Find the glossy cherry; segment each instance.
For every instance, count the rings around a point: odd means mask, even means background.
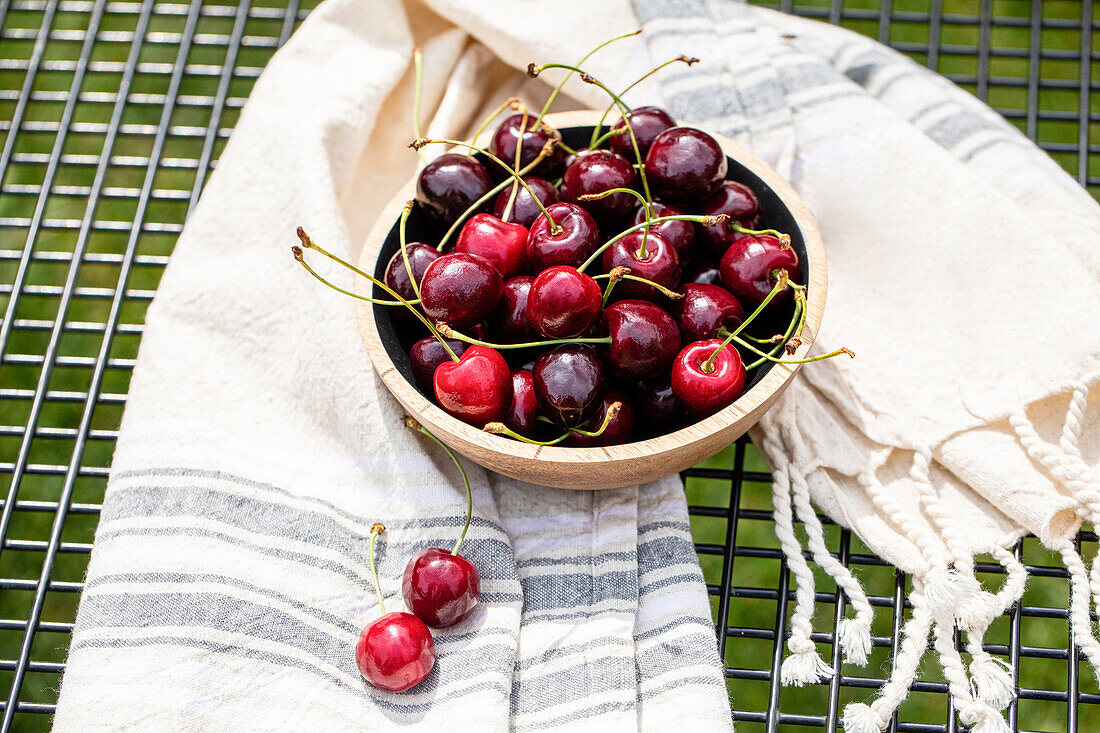
[[[651,106],[636,107],[627,114],[625,123],[622,119],[614,125],[613,130],[625,130],[625,124],[628,122],[633,132],[643,161],[658,134],[676,125],[669,114],[659,107]],[[637,162],[630,135],[625,133],[609,138],[610,149],[632,162]]]
[[[434,642],[427,626],[415,615],[405,612],[390,612],[371,622],[361,633],[355,648],[356,663],[362,676],[375,687],[391,692],[401,692],[418,684],[426,678],[434,666],[435,656]]]
[[[468,559],[441,548],[433,547],[419,552],[410,559],[403,574],[402,593],[407,607],[424,623],[434,628],[441,628],[455,625],[466,619],[476,606],[480,597],[480,581],[477,569]]]
[[[721,256],[732,242],[744,235],[732,228],[732,224],[736,223],[746,228],[755,229],[759,224],[759,216],[760,208],[758,199],[749,187],[736,181],[724,180],[699,206],[700,213],[707,215],[727,214],[730,219],[720,224],[712,226],[699,225],[699,240],[717,256]]]
[[[801,276],[798,256],[790,245],[771,235],[745,235],[734,241],[720,260],[721,283],[746,307],[754,307],[760,304],[776,284],[778,271],[785,270],[791,282],[800,282]],[[784,289],[770,302],[770,306],[790,297],[790,289]]]
[[[535,159],[549,140],[561,138],[560,133],[541,122],[536,127],[536,115],[528,112],[526,131],[522,131],[524,113],[515,113],[505,118],[500,124],[490,142],[489,149],[491,153],[510,165],[514,165],[517,145],[521,147],[520,160],[520,168],[525,167]],[[562,159],[564,154],[563,149],[555,145],[550,155],[542,160],[530,174],[552,179],[560,171]]]
[[[718,334],[718,329],[723,327],[731,331],[736,329],[744,320],[744,310],[740,302],[727,290],[719,286],[693,283],[688,283],[681,286],[684,297],[673,304],[672,308],[677,317],[682,335],[688,342],[715,338]]]
[[[528,234],[527,228],[523,224],[506,222],[490,214],[480,213],[470,218],[463,226],[458,236],[455,252],[477,255],[487,260],[496,267],[502,278],[506,279],[523,274],[526,268],[526,242]]]
[[[657,223],[651,226],[650,231],[659,234],[667,240],[676,250],[681,263],[687,262],[694,254],[696,239],[696,226],[692,221],[675,220]],[[659,202],[653,202],[650,207],[654,219],[668,216],[685,215],[685,211],[677,207]],[[640,224],[646,221],[646,207],[637,207],[634,218],[634,224]]]
[[[717,260],[708,258],[696,257],[684,270],[682,277],[682,282],[686,283],[691,282],[702,284],[715,285],[721,285],[719,264]]]
[[[602,193],[615,188],[637,188],[638,179],[633,167],[625,158],[613,152],[604,150],[591,150],[579,155],[565,170],[561,185],[562,200],[578,204],[587,210],[598,222],[620,221],[629,214],[636,204],[637,199],[628,193],[615,193],[605,197],[581,202],[580,196]]]
[[[671,290],[676,288],[680,280],[681,271],[679,258],[675,249],[663,236],[651,232],[647,237],[641,229],[625,235],[605,250],[602,256],[602,268],[608,273],[616,267],[628,267],[632,275],[652,281]],[[624,278],[612,292],[615,298],[651,300],[660,303],[667,302],[668,298],[653,286]]]
[[[617,303],[606,309],[600,327],[611,335],[611,342],[607,353],[608,363],[612,372],[623,378],[638,379],[650,377],[668,369],[680,349],[681,337],[678,327],[671,316],[655,304],[640,300],[626,300]]]
[[[722,347],[709,366],[709,371],[703,366],[723,343],[721,339],[708,339],[689,344],[676,356],[671,373],[671,386],[678,399],[695,415],[706,416],[714,413],[733,403],[742,392],[746,379],[745,366],[737,350],[731,346]]]
[[[728,164],[725,154],[713,137],[695,127],[671,127],[660,133],[652,143],[645,161],[645,171],[652,193],[661,198],[687,202],[705,197],[726,176]]]
[[[418,297],[409,276],[399,247],[387,264],[384,276],[384,282],[407,300],[412,300]],[[428,266],[441,256],[435,248],[422,243],[413,242],[406,244],[406,250],[413,275],[418,286]]]
[[[544,337],[555,339],[573,338],[585,332],[598,319],[602,306],[602,292],[595,280],[571,266],[554,266],[541,271],[531,286],[527,304],[527,317],[532,328]]]
[[[544,414],[555,423],[563,427],[577,427],[589,419],[599,407],[606,387],[606,377],[603,362],[592,348],[579,344],[559,345],[536,359],[533,371],[535,393]]]
[[[658,376],[636,382],[633,389],[636,421],[638,432],[648,435],[664,435],[675,431],[685,424],[685,411],[672,390],[669,373],[663,373]]]
[[[524,436],[535,440],[540,432],[540,423],[538,419],[540,412],[540,408],[534,388],[534,377],[531,369],[517,369],[512,372],[513,396],[511,406],[503,421],[507,427]]]
[[[593,416],[583,427],[587,431],[596,433],[601,427],[609,407],[618,401],[621,405],[618,412],[608,423],[601,435],[595,437],[582,435],[578,433],[571,433],[565,444],[578,447],[593,447],[617,445],[629,442],[633,439],[635,422],[634,410],[628,395],[617,387],[609,387],[605,393],[598,409]]]
[[[554,233],[545,215],[540,215],[531,227],[526,246],[528,265],[532,272],[539,272],[554,265],[570,265],[578,268],[600,245],[600,236],[597,224],[590,214],[581,207],[571,203],[557,203],[546,208],[561,231]]]
[[[466,349],[457,362],[448,361],[436,368],[433,378],[434,393],[440,406],[451,415],[479,427],[488,422],[501,420],[511,405],[512,395],[511,373],[506,361],[495,349],[474,345]]]
[[[415,378],[420,387],[429,392],[433,392],[433,379],[436,368],[440,365],[451,360],[449,353],[435,337],[426,337],[415,342],[410,349],[410,364]],[[465,350],[467,345],[463,342],[451,339],[447,339],[447,344],[455,354],[460,356]]]
[[[464,253],[455,253],[439,257],[427,267],[421,282],[422,308],[429,318],[459,328],[477,323],[490,314],[500,300],[503,290],[503,281],[500,273],[494,265],[480,256]]]
[[[486,338],[474,336],[482,340],[492,340],[502,343],[521,343],[530,341],[533,334],[527,315],[529,294],[534,278],[526,275],[509,279],[504,283],[502,297],[488,320],[488,334]]]
[[[512,209],[508,217],[504,217],[504,212],[512,193],[512,187],[507,187],[498,194],[494,200],[492,211],[493,215],[505,221],[514,222],[529,228],[540,214],[541,210],[526,189],[519,186]],[[552,183],[541,177],[530,176],[523,178],[539,200],[545,207],[559,201],[558,192]]]
[[[456,153],[447,153],[428,163],[418,176],[416,198],[437,222],[444,224],[452,223],[477,200],[487,193],[491,186],[490,177],[484,166],[474,158]]]

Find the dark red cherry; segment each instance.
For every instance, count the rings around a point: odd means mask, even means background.
[[[688,283],[681,286],[684,297],[672,303],[672,310],[676,314],[683,338],[690,342],[717,337],[719,328],[723,327],[731,331],[737,328],[744,320],[744,310],[739,301],[727,290],[716,285],[708,285],[693,283]]]
[[[474,158],[455,153],[446,153],[427,164],[418,177],[416,198],[436,221],[446,225],[452,223],[475,202],[488,192],[491,186],[490,176],[484,167]]]
[[[680,348],[681,336],[678,327],[671,316],[655,304],[640,300],[625,300],[617,303],[606,309],[601,320],[601,330],[606,330],[610,334],[612,341],[608,351],[608,361],[611,371],[622,378],[639,379],[650,377],[668,369]]]
[[[558,346],[542,355],[536,360],[533,371],[535,392],[544,414],[555,423],[563,427],[574,427],[582,424],[595,413],[606,388],[605,366],[595,351],[586,345],[571,344]]]
[[[597,200],[580,201],[582,195],[597,194],[615,188],[637,188],[638,180],[633,168],[627,160],[614,152],[602,150],[592,150],[579,155],[565,171],[561,185],[561,196],[563,200],[577,204],[588,211],[598,222],[618,221],[630,213],[638,200],[627,193],[617,193]]]
[[[415,378],[420,387],[429,393],[433,391],[433,379],[435,370],[439,365],[451,360],[449,354],[435,337],[426,337],[415,342],[411,348],[409,353],[411,367]],[[460,341],[448,339],[447,343],[456,355],[461,355],[465,350],[467,345]]]
[[[406,606],[418,618],[430,627],[437,628],[451,627],[466,619],[478,603],[480,596],[480,580],[476,567],[466,558],[443,549],[433,547],[421,551],[410,559],[403,574],[402,591]]]
[[[721,283],[746,307],[752,308],[760,304],[773,288],[779,271],[785,270],[791,282],[799,282],[801,278],[799,259],[793,248],[772,235],[746,235],[734,241],[720,260]],[[790,290],[786,289],[777,295],[770,303],[778,303],[789,297]]]
[[[685,202],[699,199],[708,194],[726,176],[728,163],[725,154],[713,137],[698,129],[680,126],[667,129],[657,136],[650,148],[645,161],[645,171],[651,191],[655,196]]]
[[[540,409],[538,401],[534,388],[534,379],[532,370],[524,368],[512,371],[513,396],[511,406],[503,422],[514,431],[528,438],[537,439],[541,424],[538,420]]]
[[[633,439],[635,422],[634,409],[626,393],[615,387],[609,387],[605,393],[599,408],[593,416],[583,427],[586,431],[595,432],[601,427],[608,408],[615,402],[622,403],[619,412],[609,422],[603,433],[597,437],[586,436],[573,432],[566,441],[567,445],[579,447],[594,447],[625,444]]]
[[[360,635],[355,648],[356,663],[363,677],[376,688],[392,692],[402,692],[422,682],[432,670],[435,660],[435,649],[431,634],[425,623],[411,613],[393,612],[382,616],[366,626]]]
[[[602,292],[595,280],[571,266],[555,266],[542,271],[535,279],[531,286],[528,300],[527,317],[533,329],[544,337],[555,339],[564,339],[578,336],[588,329],[598,318],[602,307]]]
[[[663,435],[676,431],[685,424],[685,411],[672,390],[669,373],[663,373],[655,377],[637,382],[634,388],[634,402],[636,423],[639,433],[647,435]]]
[[[724,214],[730,217],[728,221],[712,226],[699,225],[699,240],[718,256],[722,255],[732,242],[744,235],[729,226],[734,222],[746,228],[755,228],[759,223],[759,202],[753,191],[745,185],[735,181],[725,180],[700,204],[699,213],[707,215],[717,215]]]
[[[527,315],[529,292],[534,279],[528,275],[509,279],[504,283],[502,298],[488,320],[489,338],[481,339],[501,343],[522,343],[530,341],[533,333]]]
[[[492,211],[493,215],[506,221],[517,223],[529,228],[537,217],[541,214],[541,210],[526,189],[520,186],[517,191],[515,201],[508,217],[504,218],[504,212],[512,193],[512,187],[507,187],[498,194],[494,201]],[[523,178],[539,200],[545,206],[558,202],[558,193],[552,183],[543,178],[531,176]]]
[[[432,321],[441,321],[457,328],[473,325],[488,316],[500,300],[503,290],[503,281],[500,273],[494,265],[480,256],[464,253],[455,253],[439,257],[427,267],[421,282],[421,306]]]
[[[689,221],[676,220],[659,223],[651,226],[650,231],[662,235],[676,250],[681,263],[687,262],[692,256],[695,249],[696,235],[695,224]],[[677,207],[659,202],[654,202],[650,205],[653,219],[667,216],[684,215],[684,211]],[[646,212],[645,207],[639,207],[635,213],[634,224],[642,224],[646,219]]]
[[[528,112],[526,130],[521,132],[524,117],[522,113],[515,113],[504,119],[499,126],[490,142],[489,151],[510,166],[514,166],[517,145],[521,147],[520,168],[527,166],[535,159],[550,139],[561,139],[560,133],[544,123],[535,124],[537,115]],[[541,161],[530,173],[545,178],[553,178],[560,171],[563,154],[563,149],[555,145],[550,156]],[[522,143],[518,142],[522,132]]]
[[[545,215],[540,215],[531,227],[526,246],[528,266],[532,272],[539,272],[554,265],[567,265],[578,267],[595,252],[600,243],[600,234],[596,223],[589,213],[579,206],[569,203],[557,203],[546,208],[562,231],[554,235]]]
[[[384,282],[407,300],[414,300],[417,296],[409,276],[399,247],[387,264],[384,276]],[[422,243],[406,243],[406,250],[413,275],[419,285],[428,266],[441,256],[435,248]]]
[[[707,371],[702,366],[723,343],[721,339],[709,339],[688,344],[676,357],[671,374],[671,386],[678,399],[695,415],[706,416],[714,413],[733,403],[742,392],[746,378],[746,370],[740,355],[733,346],[722,347]]]
[[[503,278],[507,279],[522,274],[526,268],[526,240],[529,232],[523,224],[505,222],[490,214],[481,213],[473,216],[464,224],[457,238],[456,252],[471,254],[483,257],[495,266]]]
[[[658,134],[676,125],[671,116],[661,108],[653,106],[636,107],[626,115],[626,119],[634,133],[642,160],[643,162],[651,146]],[[637,162],[630,135],[626,133],[610,137],[609,144],[611,149],[631,162]],[[625,122],[621,119],[612,129],[616,130],[625,130]]]
[[[716,285],[721,285],[719,265],[717,261],[709,258],[697,257],[694,261],[685,268],[682,278],[682,283],[692,282],[701,284]]]
[[[680,261],[674,247],[659,234],[651,233],[647,237],[641,229],[626,235],[606,249],[602,256],[602,265],[605,272],[610,272],[613,268],[623,266],[628,267],[632,275],[649,280],[670,289],[675,289],[680,281]],[[669,299],[651,285],[625,279],[616,285],[612,293],[616,298],[629,299],[644,299],[664,303]],[[645,240],[644,254],[641,248]]]
[[[459,362],[449,361],[438,366],[433,376],[434,393],[440,406],[452,416],[479,427],[488,422],[501,420],[509,409],[512,398],[512,386],[511,373],[506,361],[495,349],[475,345],[469,347],[460,357]]]

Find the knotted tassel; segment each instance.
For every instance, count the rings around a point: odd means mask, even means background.
[[[811,639],[792,636],[788,641],[787,646],[791,653],[782,663],[780,673],[781,684],[799,687],[808,684],[814,684],[830,677],[834,674],[833,668],[826,663],[817,651],[816,645]]]

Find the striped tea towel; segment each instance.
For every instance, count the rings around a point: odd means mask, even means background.
[[[497,730],[667,730],[691,719],[695,731],[732,729],[706,589],[690,539],[685,502],[678,479],[599,493],[546,489],[487,474],[469,463],[476,515],[463,549],[482,574],[482,602],[470,620],[434,634],[439,660],[425,683],[401,695],[381,692],[361,682],[352,650],[360,629],[378,615],[365,560],[369,527],[379,520],[389,528],[379,543],[379,573],[392,610],[399,607],[400,576],[408,558],[426,546],[451,546],[463,524],[466,494],[447,456],[403,427],[399,407],[374,375],[360,342],[352,302],[320,287],[288,255],[297,224],[305,225],[318,242],[353,260],[377,211],[413,172],[411,48],[420,44],[426,59],[424,109],[431,133],[462,138],[502,99],[517,92],[541,103],[549,88],[519,71],[532,60],[574,60],[608,36],[637,27],[632,9],[622,1],[603,6],[589,28],[566,25],[586,4],[559,0],[510,5],[329,0],[317,8],[263,74],[176,250],[148,316],[59,699],[55,731],[196,731]],[[634,43],[635,64],[604,62],[600,72],[620,86],[647,66],[644,44]],[[537,27],[515,22],[516,12],[555,19]],[[563,100],[563,106],[592,106],[599,97],[582,100]]]

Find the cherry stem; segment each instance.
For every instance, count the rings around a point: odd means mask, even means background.
[[[806,317],[805,296],[801,290],[794,290],[795,311],[792,315],[792,319],[785,332],[781,335],[777,335],[773,338],[776,344],[768,353],[773,356],[780,351],[787,348],[791,341],[792,337],[797,338],[801,336]],[[758,367],[768,359],[761,358],[746,367],[746,371]]]
[[[780,240],[783,249],[789,249],[791,244],[791,239],[789,235],[774,229],[767,229],[755,230],[746,228],[734,219],[726,225],[734,231],[744,234],[751,235],[770,235],[775,237]]]
[[[632,226],[626,229],[600,246],[577,270],[583,273],[593,262],[597,260],[607,248],[627,235],[644,227],[668,221],[689,221],[699,223],[708,226],[715,226],[729,219],[728,215],[721,214],[717,215],[673,215],[655,218]]]
[[[555,139],[555,144],[562,149],[567,153],[574,156],[578,155],[578,151],[575,150],[566,144],[561,140]]]
[[[513,344],[496,344],[480,340],[460,333],[444,323],[437,323],[436,327],[445,337],[459,340],[469,344],[491,348],[498,350],[528,348],[546,346],[553,346],[565,344],[611,344],[611,337],[593,338],[559,339]]]
[[[617,283],[623,279],[626,275],[630,273],[630,268],[623,266],[613,268],[606,276],[599,276],[601,279],[605,277],[609,280],[607,287],[604,289],[601,302],[601,308],[606,308],[610,295]]]
[[[738,338],[732,339],[746,349],[761,357],[763,360],[781,364],[799,364],[820,361],[838,356],[842,354],[846,354],[855,359],[855,354],[848,348],[842,347],[832,352],[826,354],[795,360],[779,359],[758,349],[742,339]],[[754,362],[754,366],[758,365]]]
[[[511,180],[506,179],[491,189],[474,203],[458,217],[445,234],[437,246],[437,250],[441,251],[457,229],[485,203],[494,197],[507,186],[513,185]],[[533,161],[518,172],[520,176],[526,174],[541,162],[552,150],[552,144],[548,142]]]
[[[732,332],[725,339],[715,350],[700,366],[701,371],[710,374],[713,370],[713,363],[719,353],[733,341],[738,335],[743,330],[760,314],[777,294],[788,287],[788,275],[786,270],[779,270],[779,276],[773,288],[752,313]]]
[[[590,149],[596,149],[611,138],[625,134],[626,134],[625,127],[621,129],[613,129],[601,135],[596,139],[591,141],[589,145]]]
[[[334,284],[327,280],[310,267],[305,261],[303,257],[299,257],[300,247],[295,246],[291,248],[295,255],[295,258],[309,274],[326,286],[342,294],[367,302],[374,304],[386,306],[404,306],[402,302],[376,299],[361,295],[344,289]],[[422,301],[417,300],[405,301],[411,305],[418,304]]]
[[[611,422],[619,413],[622,407],[622,402],[613,402],[607,409],[600,427],[595,431],[587,431],[580,428],[570,428],[570,431],[588,437],[598,437],[602,435],[609,426]]]
[[[640,194],[632,189],[623,187],[609,189],[599,193],[585,194],[580,196],[579,200],[585,201],[598,200],[617,193],[622,193],[629,194],[637,198],[641,204],[645,213],[646,225],[650,224],[652,220],[652,210],[650,202]],[[646,248],[650,227],[647,225],[643,232],[643,238],[636,253],[637,259],[644,261],[648,259],[648,254]]]
[[[423,78],[422,59],[422,50],[418,47],[413,47],[413,57],[415,73],[415,79],[413,109],[413,128],[414,138],[420,138],[420,118],[422,87]],[[428,162],[426,156],[421,149],[417,149],[417,153],[424,165]]]
[[[472,499],[472,493],[468,477],[464,468],[452,449],[419,423],[407,415],[404,420],[406,426],[428,437],[441,447],[451,459],[459,470],[465,486],[467,501],[467,509],[464,527],[451,553],[453,555],[458,555],[459,550],[465,538],[471,523],[473,506]]]
[[[385,526],[380,523],[375,523],[370,530],[370,537],[368,545],[368,566],[372,582],[378,601],[380,610],[383,616],[386,614],[383,597],[375,567],[374,552],[375,543],[380,534],[385,531]]]
[[[613,37],[605,41],[598,45],[581,58],[577,65],[579,66],[584,63],[593,55],[600,50],[613,42],[637,35],[641,33],[642,29],[637,30]],[[536,119],[536,126],[541,122],[543,118],[571,75],[571,73],[565,76],[554,89],[548,97]]]
[[[502,213],[501,220],[506,221],[510,218],[519,190],[517,179],[513,179],[512,184],[512,189],[505,207]],[[513,169],[519,174],[522,151],[522,135],[517,139],[517,143],[515,148]],[[528,112],[525,106],[522,111],[521,130],[525,130],[527,126],[528,116]]]
[[[611,279],[613,283],[620,279],[624,279],[648,285],[656,289],[668,298],[675,300],[682,299],[684,295],[671,290],[653,281],[637,276],[628,273],[624,273],[618,278],[613,278],[611,274],[593,276],[592,280]],[[610,290],[611,284],[609,284],[608,293]]]
[[[588,431],[578,428],[569,428],[563,435],[548,441],[539,441],[524,436],[513,430],[503,423],[497,422],[486,423],[483,430],[492,434],[504,435],[528,444],[544,446],[553,446],[561,443],[574,433],[590,437],[599,437],[606,431],[612,421],[618,414],[622,407],[622,402],[616,402],[609,405],[600,427],[595,431]]]
[[[420,297],[420,290],[412,269],[408,254],[406,240],[406,224],[415,202],[411,200],[404,205],[399,221],[399,245],[405,269],[413,288],[415,294],[418,300]]]
[[[507,109],[520,110],[525,110],[526,107],[521,100],[515,97],[509,97],[486,118],[480,125],[475,132],[471,140],[472,144],[476,145],[477,139],[496,118]],[[472,157],[475,152],[471,149],[466,152],[467,157]]]
[[[678,62],[682,62],[690,66],[699,61],[698,58],[682,55],[669,60],[655,67],[640,77],[619,93],[619,96],[622,97],[640,83],[653,75],[662,69],[670,65]],[[590,147],[595,147],[601,142],[595,138],[604,125],[607,116],[614,105],[610,103],[605,110],[599,121],[593,130]]]
[[[486,150],[476,147],[469,143],[447,139],[437,139],[419,138],[408,145],[417,150],[429,144],[448,144],[467,148],[481,153],[499,165],[511,176],[524,187],[550,223],[551,234],[557,235],[563,232],[561,228],[554,220],[540,200],[534,193],[526,182],[520,177],[519,172],[510,167],[499,158]]]
[[[305,263],[302,249],[313,249],[384,290],[412,312],[428,329],[431,334],[437,339],[454,362],[461,361],[445,340],[420,311],[415,308],[411,303],[383,282],[347,262],[341,258],[329,252],[313,242],[303,228],[299,226],[296,231],[301,243],[301,247],[292,247],[295,259],[299,262],[318,279],[343,293],[365,300],[370,300],[358,295],[336,287],[319,276]]]

